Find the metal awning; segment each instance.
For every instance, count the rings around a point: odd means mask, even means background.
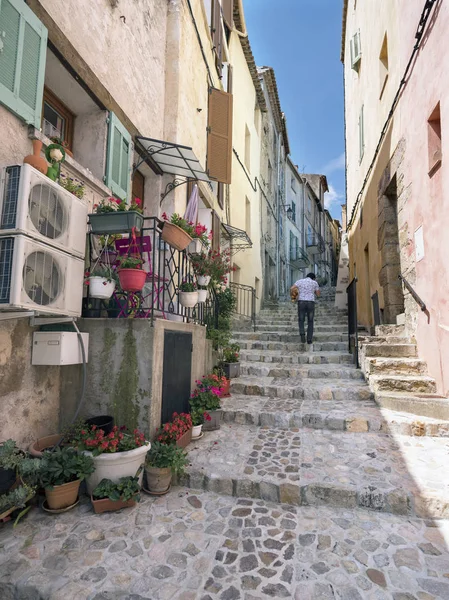
[[[144,162],[148,160],[158,174],[170,174],[174,176],[174,180],[167,185],[164,192],[161,195],[161,202],[169,192],[180,185],[188,182],[189,180],[210,182],[208,176],[195,155],[192,148],[187,146],[140,136],[135,138],[141,159],[139,163],[134,167],[134,171]]]
[[[252,248],[252,242],[248,235],[245,231],[224,223],[222,223],[222,228],[224,229],[226,237],[230,240],[231,249],[233,254],[241,250]]]

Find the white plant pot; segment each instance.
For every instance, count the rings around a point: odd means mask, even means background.
[[[194,426],[192,428],[192,440],[197,438],[201,436],[202,430],[202,426],[204,425],[200,424],[202,425]]]
[[[95,469],[94,473],[87,478],[86,481],[88,495],[91,495],[93,491],[103,478],[107,478],[114,482],[118,482],[121,477],[134,476],[141,465],[145,463],[146,454],[151,446],[150,442],[146,442],[144,446],[124,452],[106,453],[101,454],[93,458]],[[142,484],[143,470],[139,477],[139,483]],[[92,456],[92,453],[85,451],[85,454]]]
[[[200,303],[204,303],[207,299],[208,290],[198,290],[198,302]]]
[[[109,299],[112,295],[115,289],[116,283],[114,280],[110,281],[104,277],[92,276],[89,279],[89,295],[91,298],[104,299]]]
[[[183,306],[189,308],[191,308],[195,306],[198,302],[198,291],[190,292],[181,292],[180,290],[178,297],[179,303]]]
[[[190,255],[190,253],[194,254],[195,253],[201,253],[203,247],[202,242],[198,239],[193,239],[189,244],[187,248],[187,251]]]
[[[211,277],[209,276],[197,276],[197,281],[199,286],[202,286],[206,287],[209,285]]]

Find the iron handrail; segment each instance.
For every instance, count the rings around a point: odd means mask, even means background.
[[[250,317],[255,332],[256,330],[256,290],[252,286],[231,282],[230,287],[236,299],[236,305],[234,309],[234,313],[243,316]]]
[[[419,296],[410,284],[405,278],[402,274],[398,274],[398,279],[402,282],[413,298],[420,307],[423,312],[427,312],[427,308],[425,303]]]

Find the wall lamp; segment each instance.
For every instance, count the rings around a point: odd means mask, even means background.
[[[284,210],[289,218],[292,216],[293,212],[291,206],[292,205],[284,204],[286,205],[282,205],[284,209]],[[286,209],[285,211],[286,207],[288,207],[287,210]]]

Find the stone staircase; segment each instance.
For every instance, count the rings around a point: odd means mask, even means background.
[[[191,463],[182,483],[194,489],[203,489],[221,494],[252,498],[293,505],[327,505],[348,508],[358,507],[399,514],[439,517],[449,516],[449,476],[445,466],[448,454],[449,422],[441,417],[422,416],[418,418],[406,410],[396,410],[392,398],[433,392],[435,383],[425,374],[425,365],[416,358],[416,347],[396,331],[379,330],[376,338],[363,340],[362,362],[373,392],[360,370],[356,369],[348,352],[346,312],[334,308],[332,294],[328,299],[319,301],[316,312],[314,344],[309,347],[299,342],[296,305],[286,303],[262,310],[258,316],[256,332],[238,320],[233,336],[241,348],[241,377],[232,381],[231,397],[223,400],[224,422],[219,431],[209,433],[192,445],[189,454]],[[394,364],[401,364],[399,371],[394,371]],[[375,401],[380,397],[380,407]]]

